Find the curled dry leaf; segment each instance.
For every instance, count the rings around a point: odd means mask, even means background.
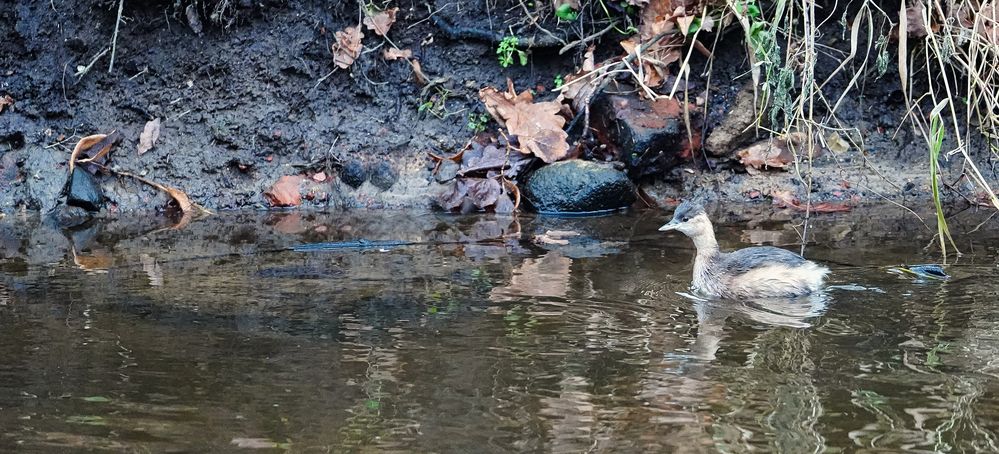
[[[504,94],[489,86],[480,90],[479,94],[487,110],[497,122],[505,126],[509,133],[516,136],[520,144],[520,151],[525,154],[533,154],[547,163],[555,162],[566,157],[568,153],[567,133],[562,129],[565,123],[564,117],[558,115],[562,107],[560,100],[535,103],[529,90],[516,95],[512,83],[508,82],[510,88]]]
[[[70,156],[69,167],[69,171],[71,174],[77,163],[91,162],[99,159],[109,153],[114,143],[121,137],[116,131],[109,134],[97,134],[85,137],[78,142]],[[79,159],[80,154],[85,154],[91,157],[84,159]]]
[[[300,175],[286,175],[279,178],[277,182],[267,191],[263,194],[273,206],[289,207],[301,205],[301,194],[300,187],[305,178]]]
[[[138,147],[138,154],[142,155],[153,147],[158,139],[160,132],[160,127],[161,123],[159,118],[155,118],[154,120],[147,122],[140,136]]]
[[[363,23],[368,29],[373,31],[380,36],[386,36],[392,25],[396,22],[396,18],[399,8],[395,7],[373,14],[369,14],[364,18]]]
[[[122,176],[130,177],[150,186],[166,193],[175,202],[178,207],[185,215],[197,211],[204,213],[210,213],[207,209],[191,201],[188,195],[182,190],[169,186],[161,184],[137,175],[126,172],[115,171],[115,173]]]
[[[413,72],[416,82],[420,85],[428,85],[429,81],[425,74],[422,70],[421,66],[418,60],[414,59],[408,59],[409,62],[412,68]]]
[[[490,178],[481,179],[471,178],[468,181],[468,188],[467,195],[477,208],[482,209],[494,205],[501,195],[502,191],[501,185],[496,179]]]
[[[407,59],[412,58],[412,51],[409,49],[399,49],[394,47],[386,48],[382,55],[385,60],[393,61],[402,58]]]
[[[341,31],[335,33],[336,40],[331,49],[334,55],[334,62],[336,66],[342,69],[349,68],[360,54],[362,47],[361,41],[364,35],[359,27],[348,27]]]
[[[13,105],[14,101],[14,100],[10,95],[4,94],[6,95],[0,96],[0,114],[4,111],[7,106]]]

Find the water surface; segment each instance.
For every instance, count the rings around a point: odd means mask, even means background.
[[[60,453],[75,449],[153,452],[225,452],[261,449],[276,452],[748,452],[952,452],[997,450],[999,349],[996,221],[972,212],[957,213],[950,222],[963,256],[947,269],[954,277],[946,282],[916,280],[889,272],[888,265],[940,261],[929,230],[907,212],[884,206],[813,218],[805,254],[832,267],[831,288],[822,297],[792,302],[706,302],[684,296],[690,279],[692,248],[685,238],[655,232],[668,216],[657,211],[583,219],[352,212],[331,214],[221,214],[174,230],[166,220],[110,220],[63,231],[36,219],[5,219],[0,233],[0,449]],[[717,213],[722,248],[769,244],[798,249],[800,218],[765,208],[754,214]],[[404,241],[413,244],[300,252],[287,249],[298,244],[359,239]]]

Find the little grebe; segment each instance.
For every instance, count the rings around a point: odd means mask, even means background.
[[[702,206],[689,202],[683,202],[676,209],[670,222],[660,227],[660,231],[678,230],[691,238],[696,246],[692,287],[705,295],[727,298],[789,297],[805,295],[819,290],[828,269],[787,250],[774,247],[752,247],[731,252],[719,251],[712,224]]]

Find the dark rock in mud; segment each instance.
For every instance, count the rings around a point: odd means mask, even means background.
[[[530,175],[524,188],[525,198],[540,212],[561,212],[576,213],[609,210],[630,206],[635,200],[635,187],[624,172],[615,169],[609,165],[579,160],[570,160],[555,163],[541,168]]]
[[[395,184],[399,177],[398,173],[390,162],[382,161],[377,164],[371,169],[370,182],[376,187],[382,190],[388,190]]]
[[[752,82],[748,83],[740,91],[720,124],[714,128],[705,140],[704,149],[714,156],[723,156],[733,153],[737,147],[747,144],[757,138],[757,134],[755,126],[757,119],[755,108],[755,96]]]
[[[654,101],[643,100],[634,94],[606,94],[598,98],[593,105],[593,113],[598,134],[615,147],[619,159],[627,165],[629,176],[636,178],[664,176],[670,169],[691,158],[693,153],[700,145],[700,125],[698,109],[692,105],[684,106],[675,99],[660,98]],[[684,122],[685,115],[689,115],[692,123],[689,129]]]
[[[104,194],[100,187],[89,173],[80,167],[76,167],[71,174],[67,196],[67,205],[83,208],[88,211],[99,211],[103,205],[104,201]]]
[[[345,163],[340,173],[340,179],[349,186],[356,189],[368,179],[368,172],[366,166],[358,160],[351,159]]]

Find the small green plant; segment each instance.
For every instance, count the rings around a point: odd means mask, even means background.
[[[435,87],[434,93],[430,94],[429,98],[423,98],[417,109],[419,113],[429,113],[438,118],[443,119],[453,114],[447,110],[447,102],[451,94],[450,90],[439,87]]]
[[[490,119],[489,115],[482,113],[477,114],[475,113],[469,113],[467,126],[469,130],[470,130],[477,134],[485,131],[488,123]]]
[[[554,77],[554,88],[557,90],[561,88],[564,84],[564,80],[563,75],[559,74]]]
[[[930,113],[928,144],[930,159],[930,177],[931,191],[936,213],[939,240],[943,256],[946,262],[946,241],[948,240],[956,251],[956,246],[950,232],[943,212],[939,186],[939,161],[945,133],[941,112],[947,105],[948,100],[944,99]]]
[[[497,52],[499,62],[502,67],[506,68],[514,63],[514,56],[518,55],[521,66],[527,66],[527,53],[517,47],[519,42],[519,38],[515,36],[505,36],[498,45]]]
[[[569,21],[575,21],[578,17],[578,11],[572,8],[571,4],[567,3],[563,3],[556,9],[555,13],[558,18],[562,20]]]

